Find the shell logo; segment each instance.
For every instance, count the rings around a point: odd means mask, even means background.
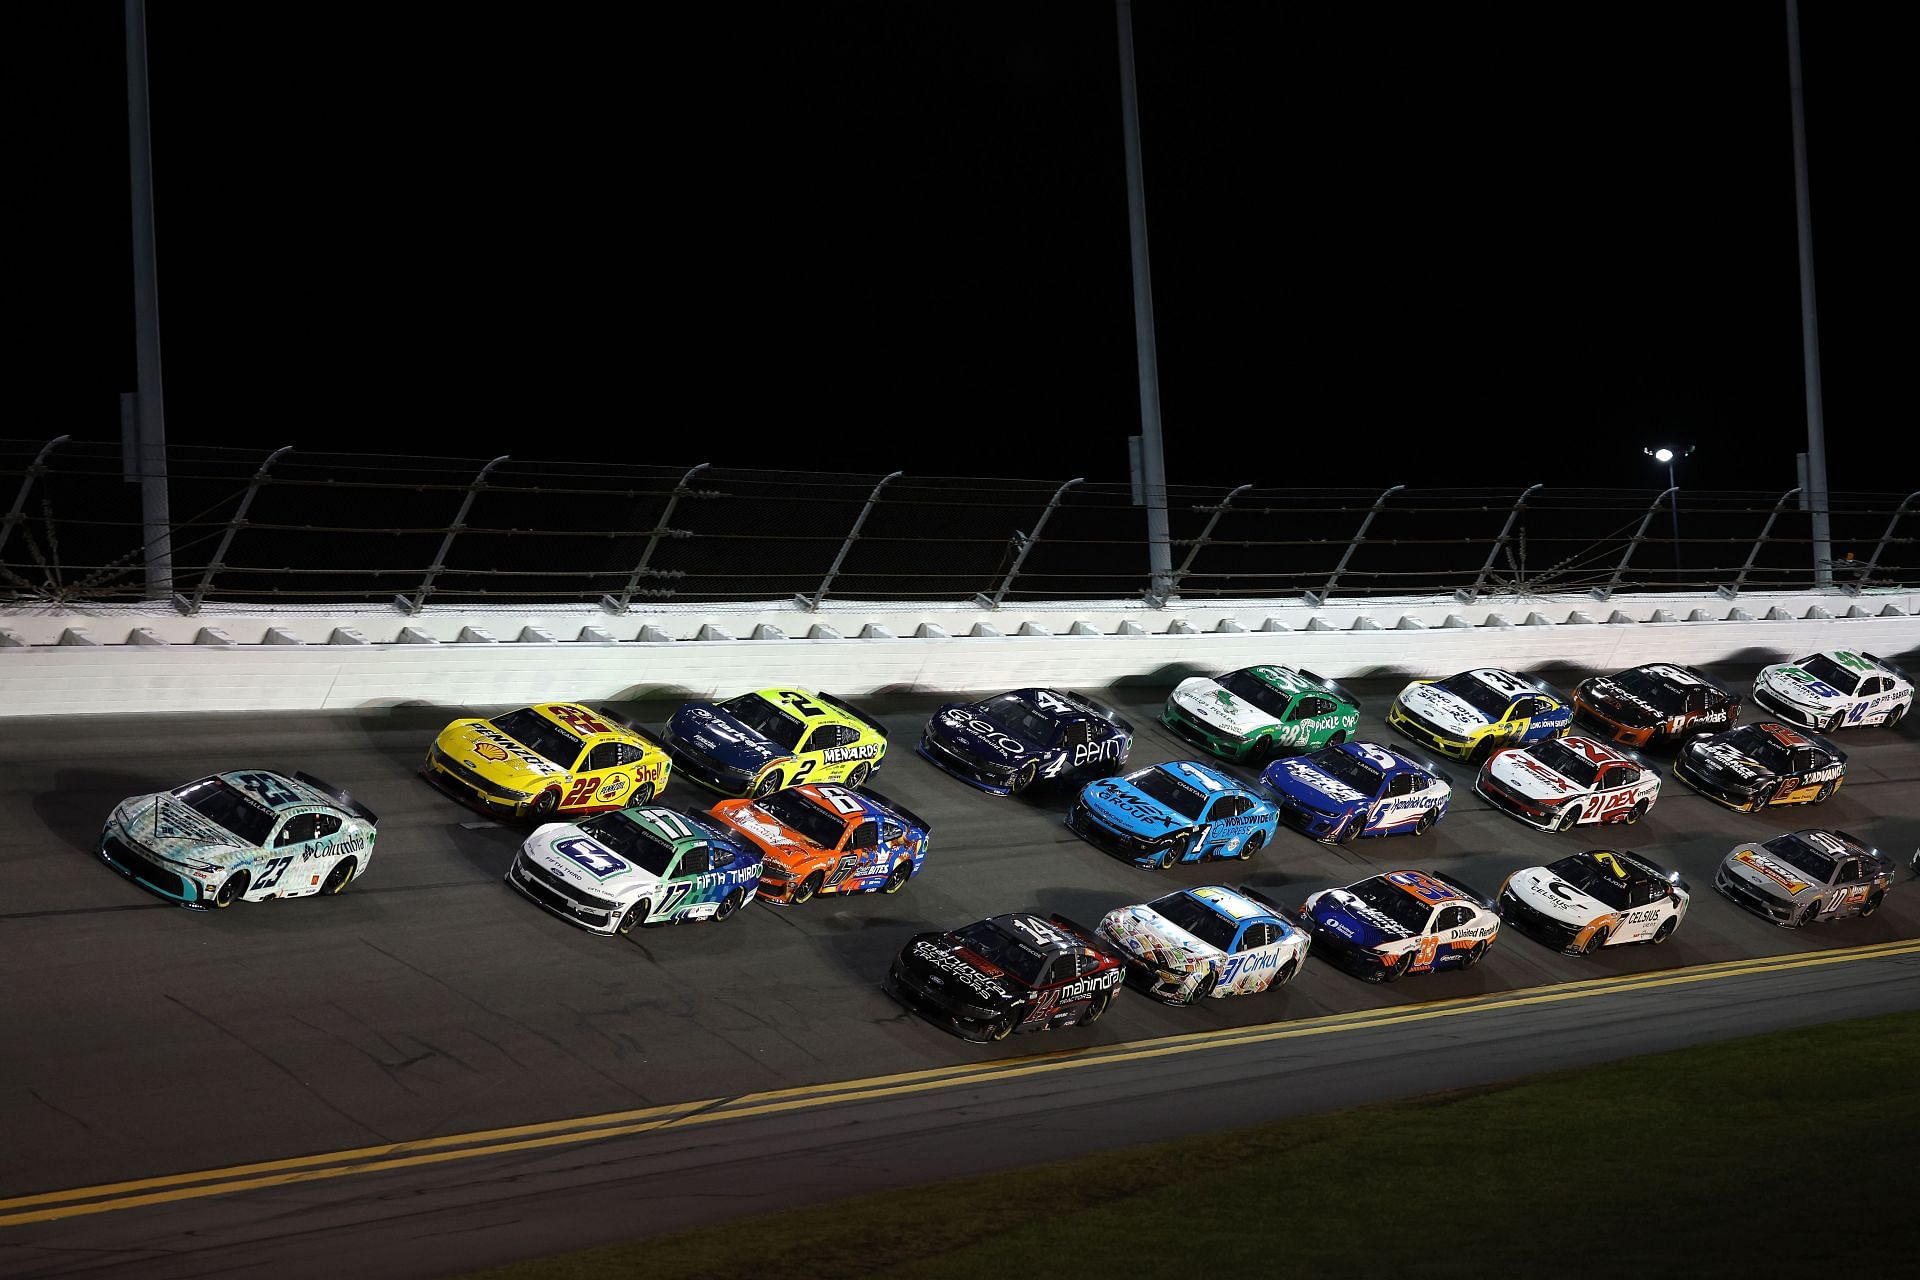
[[[473,745],[474,753],[484,759],[495,762],[505,761],[509,753],[502,747],[496,744],[484,741]]]

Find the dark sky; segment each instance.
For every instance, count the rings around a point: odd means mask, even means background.
[[[151,0],[149,16],[167,423],[174,442],[661,462],[701,461],[933,474],[1122,477],[1137,404],[1113,8],[1110,3],[712,5],[681,12],[375,5],[219,6]],[[1653,485],[1642,443],[1698,443],[1685,485],[1786,489],[1804,433],[1784,11],[1778,3],[1258,7],[1138,2],[1136,28],[1169,474],[1175,482]],[[15,85],[31,85],[14,129],[16,377],[8,436],[112,437],[132,372],[120,3],[9,5]],[[1875,7],[1813,4],[1803,17],[1827,411],[1835,489],[1907,490],[1920,459],[1900,372],[1909,357],[1911,80]]]

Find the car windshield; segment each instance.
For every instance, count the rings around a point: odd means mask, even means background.
[[[1775,837],[1763,846],[1769,853],[1812,877],[1817,883],[1824,884],[1831,882],[1837,860],[1835,856],[1809,842],[1798,833]]]
[[[524,708],[495,718],[490,723],[494,727],[549,761],[570,770],[579,757],[582,746],[581,741],[531,708]]]
[[[1370,797],[1378,796],[1383,780],[1381,773],[1340,748],[1336,747],[1324,750],[1311,757],[1312,764],[1324,773]]]
[[[804,724],[757,694],[745,694],[721,704],[720,709],[750,730],[773,742],[785,751],[792,751],[796,747],[805,728]]]
[[[1558,860],[1546,868],[1553,875],[1611,908],[1624,909],[1628,904],[1628,886],[1622,878],[1615,876],[1599,862],[1587,854],[1577,854]]]
[[[991,920],[984,920],[956,931],[955,935],[968,949],[985,960],[1001,968],[1026,985],[1035,987],[1040,981],[1047,965],[1047,956],[1025,941],[1003,930]]]
[[[176,791],[173,796],[201,815],[253,846],[264,846],[274,826],[275,815],[219,777],[209,777]]]
[[[629,861],[657,876],[664,876],[670,866],[674,851],[673,846],[621,810],[589,818],[578,823],[579,828],[597,841]]]
[[[990,698],[978,705],[985,717],[998,724],[1013,736],[1038,747],[1049,746],[1059,731],[1059,723],[1010,692]]]
[[[1126,781],[1147,796],[1180,816],[1191,819],[1199,817],[1206,803],[1206,798],[1199,790],[1179,780],[1162,768],[1151,768],[1129,776]]]
[[[1374,877],[1347,888],[1347,892],[1369,906],[1378,910],[1411,932],[1418,933],[1424,930],[1429,917],[1429,908],[1415,899],[1412,895],[1389,883],[1383,877]]]
[[[1757,725],[1747,725],[1731,733],[1725,740],[1740,753],[1751,758],[1769,771],[1783,773],[1791,771],[1793,767],[1792,751]]]
[[[831,849],[837,845],[846,826],[845,818],[829,812],[796,790],[777,791],[755,801],[753,806],[784,827],[820,848]]]
[[[1815,678],[1830,685],[1845,695],[1855,693],[1860,677],[1859,673],[1851,670],[1822,654],[1816,654],[1799,661],[1796,665]]]
[[[1197,938],[1202,942],[1221,951],[1228,950],[1236,931],[1236,925],[1213,908],[1183,891],[1166,896],[1149,904],[1150,909],[1171,924]]]
[[[1490,721],[1499,721],[1504,717],[1510,704],[1508,696],[1489,686],[1471,673],[1462,673],[1437,683],[1437,687],[1466,701]]]
[[[1225,690],[1276,719],[1284,717],[1292,701],[1292,696],[1279,691],[1246,670],[1239,670],[1218,677],[1215,682]]]
[[[1527,751],[1537,762],[1583,787],[1591,788],[1597,782],[1598,766],[1559,740],[1550,739],[1535,745]]]
[[[1642,668],[1635,668],[1613,676],[1613,683],[1624,692],[1649,704],[1665,714],[1677,714],[1684,709],[1685,695],[1681,687]]]

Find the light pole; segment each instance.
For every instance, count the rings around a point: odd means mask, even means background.
[[[1666,446],[1652,447],[1643,447],[1643,453],[1667,467],[1669,482],[1668,491],[1673,494],[1670,504],[1672,515],[1672,537],[1676,579],[1682,567],[1679,538],[1677,489],[1675,477],[1675,464],[1679,458],[1691,457],[1697,446],[1689,445],[1677,456],[1674,450]]]

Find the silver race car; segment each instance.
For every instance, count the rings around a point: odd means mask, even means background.
[[[1736,847],[1725,859],[1716,873],[1715,887],[1728,898],[1782,927],[1801,927],[1819,920],[1872,915],[1877,911],[1892,881],[1893,861],[1847,832],[1808,829]]]

